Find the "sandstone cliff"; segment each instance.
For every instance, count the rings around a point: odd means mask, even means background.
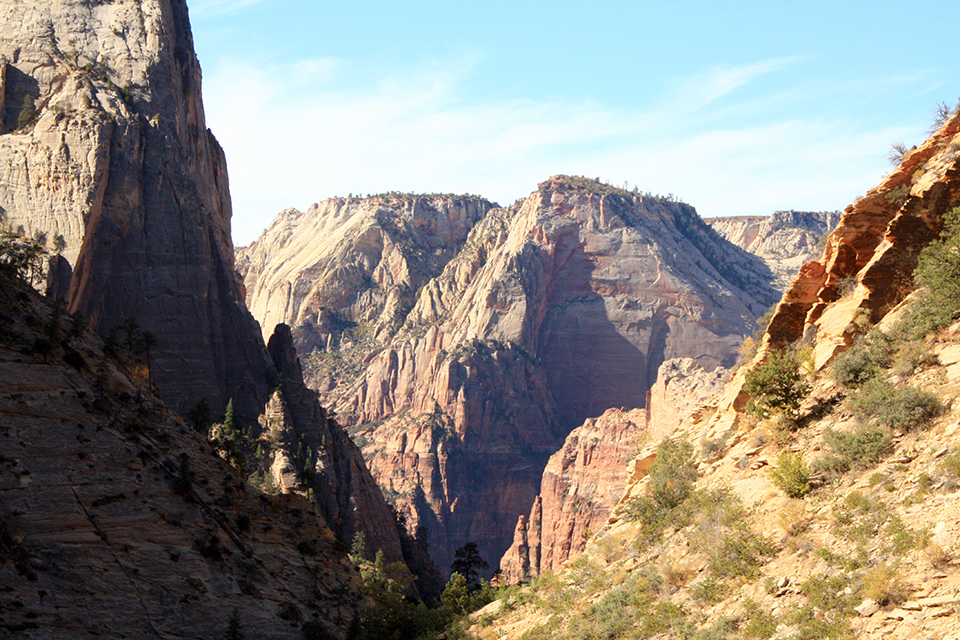
[[[265,398],[269,365],[235,276],[230,227],[231,209],[224,154],[205,124],[200,91],[200,69],[194,54],[185,0],[94,3],[76,0],[7,3],[0,11],[0,111],[3,115],[0,143],[0,205],[9,225],[64,238],[61,267],[73,271],[68,296],[70,310],[80,309],[102,333],[133,315],[160,340],[151,357],[152,376],[165,400],[183,414],[204,397],[219,412],[231,396],[246,419],[254,420]]]
[[[236,275],[230,229],[231,207],[224,154],[204,123],[200,77],[184,0],[95,3],[77,0],[16,2],[0,8],[0,163],[0,211],[7,226],[46,234],[58,254],[50,281],[55,294],[66,298],[70,311],[80,311],[102,335],[132,316],[158,339],[149,353],[148,373],[164,401],[183,416],[206,401],[213,417],[220,417],[231,400],[242,437],[236,435],[228,452],[234,464],[263,477],[273,477],[280,492],[291,492],[310,450],[311,461],[321,465],[312,494],[332,530],[347,544],[358,529],[369,537],[371,553],[383,547],[388,561],[404,560],[403,544],[377,486],[347,438],[313,401],[289,361],[271,357],[244,302],[243,287]],[[274,442],[258,420],[264,412],[278,418]],[[270,455],[255,454],[261,437]],[[284,381],[279,396],[270,394],[279,379]],[[416,558],[416,565],[429,568],[427,560]]]
[[[787,288],[802,265],[819,257],[823,249],[822,239],[834,229],[840,218],[840,212],[806,212],[790,210],[774,212],[770,217],[752,216],[708,218],[704,220],[723,237],[743,249],[763,259],[775,275],[777,288],[782,291]]]
[[[504,580],[509,583],[526,581],[547,570],[556,571],[565,563],[578,557],[586,543],[585,531],[594,530],[606,521],[625,486],[622,454],[631,452],[638,441],[656,442],[693,416],[700,416],[705,410],[696,406],[716,393],[729,376],[728,370],[706,371],[690,358],[670,360],[662,364],[648,397],[644,428],[630,419],[617,420],[620,414],[611,410],[604,414],[605,421],[590,421],[571,432],[560,452],[551,457],[544,471],[540,492],[529,515],[519,519],[512,546],[500,561]],[[775,275],[775,286],[782,291],[787,289],[800,266],[819,256],[823,249],[823,241],[839,220],[840,213],[779,211],[768,217],[711,218],[703,220],[730,242],[762,259]],[[583,451],[578,446],[582,441],[581,429],[587,429],[595,440],[603,440],[604,446]],[[599,469],[606,471],[603,479],[595,477]]]
[[[739,369],[730,382],[686,423],[677,423],[671,435],[695,443],[692,492],[673,508],[654,501],[651,463],[658,449],[647,445],[632,463],[629,485],[608,523],[592,538],[580,560],[524,597],[491,605],[471,634],[480,638],[563,637],[687,637],[695,631],[705,637],[847,637],[880,638],[951,637],[957,628],[959,573],[953,541],[960,526],[958,399],[960,392],[960,323],[917,339],[911,337],[910,322],[915,304],[913,274],[920,250],[941,232],[945,213],[960,205],[958,162],[960,116],[955,115],[878,186],[844,212],[819,261],[805,264],[778,306],[757,357]],[[746,413],[745,380],[778,349],[799,347],[809,388],[794,423],[754,417]],[[842,381],[835,363],[853,345],[859,358],[842,360],[844,367],[867,367],[879,391]],[[930,410],[903,419],[902,413],[922,388]],[[665,472],[681,483],[686,463],[673,456]]]
[[[543,472],[539,493],[528,516],[520,516],[515,530],[513,543],[501,559],[502,580],[509,584],[528,581],[547,571],[557,571],[569,561],[579,557],[592,533],[605,525],[614,507],[622,496],[627,483],[640,477],[649,465],[649,461],[637,461],[625,472],[626,464],[634,459],[639,443],[656,442],[692,417],[699,415],[699,405],[718,392],[729,377],[729,370],[720,368],[708,373],[691,358],[671,359],[661,365],[644,410],[609,409],[596,419],[591,418],[568,435],[562,448],[550,458]]]
[[[345,328],[367,323],[394,329],[402,323],[413,304],[418,289],[441,272],[446,263],[458,252],[471,228],[493,205],[484,200],[468,196],[421,196],[388,194],[364,199],[330,199],[303,212],[292,209],[282,212],[254,243],[237,251],[237,267],[244,279],[248,307],[260,323],[266,340],[279,322],[291,325],[300,353],[338,349]]]
[[[226,637],[233,615],[246,637],[285,639],[298,635],[304,623],[316,624],[333,637],[343,637],[361,601],[359,572],[334,546],[335,536],[309,502],[295,496],[268,496],[254,490],[153,394],[142,378],[143,369],[135,359],[108,360],[98,337],[74,328],[33,291],[0,275],[0,586],[0,637],[24,639]]]
[[[359,449],[345,432],[319,403],[316,393],[303,384],[302,372],[289,327],[279,323],[269,342],[268,348],[281,380],[260,420],[263,430],[258,440],[266,445],[266,451],[257,462],[270,470],[270,483],[282,493],[299,493],[312,499],[343,545],[351,542],[362,532],[370,560],[381,550],[387,563],[405,563],[419,578],[411,586],[410,593],[427,600],[439,596],[445,581],[428,556],[397,522],[366,465]]]
[[[542,184],[537,192],[511,209],[493,209],[473,230],[460,254],[448,263],[442,274],[425,285],[403,328],[389,346],[374,353],[358,382],[331,397],[338,414],[360,444],[381,486],[413,525],[427,526],[431,548],[441,567],[451,561],[453,549],[467,541],[478,541],[483,556],[496,559],[510,546],[518,516],[528,513],[539,487],[542,468],[574,427],[612,407],[642,408],[661,362],[672,357],[692,357],[705,369],[732,364],[741,338],[752,330],[753,320],[772,299],[768,270],[757,259],[722,240],[687,205],[633,195],[589,180],[559,176]]]

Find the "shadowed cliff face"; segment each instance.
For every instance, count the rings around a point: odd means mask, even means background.
[[[493,209],[473,227],[460,252],[432,279],[424,283],[401,328],[391,330],[349,296],[350,318],[372,318],[354,329],[354,341],[321,349],[305,358],[308,375],[357,440],[387,497],[407,516],[408,527],[427,526],[432,553],[442,567],[450,564],[455,547],[476,540],[484,557],[496,560],[510,544],[518,515],[529,512],[547,460],[574,427],[612,407],[642,408],[661,361],[685,355],[707,369],[732,364],[741,338],[753,330],[753,320],[774,300],[770,271],[762,262],[723,240],[686,205],[633,195],[582,179],[556,177],[541,185],[527,200],[508,209]],[[330,256],[324,272],[334,272],[335,256]],[[278,268],[265,262],[261,274]]]
[[[100,339],[90,332],[67,333],[68,319],[62,317],[56,332],[52,305],[27,287],[0,274],[0,585],[0,637],[39,640],[99,637],[155,638],[166,637],[223,638],[235,611],[245,637],[287,640],[306,622],[316,622],[333,637],[344,637],[361,599],[359,573],[335,546],[335,536],[312,505],[298,496],[267,496],[249,487],[238,472],[216,456],[205,442],[153,394],[138,362],[107,360]],[[47,338],[45,350],[36,349],[41,338]]]
[[[205,124],[200,91],[200,68],[194,55],[186,4],[183,0],[96,3],[74,0],[12,2],[0,7],[0,204],[6,224],[63,238],[54,278],[56,294],[67,299],[70,311],[80,310],[102,335],[132,316],[158,339],[148,356],[151,379],[167,404],[183,416],[206,398],[214,418],[222,416],[229,399],[252,450],[263,431],[257,423],[274,421],[285,438],[268,455],[255,459],[252,451],[243,450],[250,471],[289,480],[282,492],[295,492],[298,448],[311,447],[311,455],[326,465],[317,471],[316,501],[330,528],[348,543],[356,531],[365,531],[372,552],[383,547],[388,561],[404,561],[405,554],[392,517],[362,459],[334,421],[329,420],[288,360],[271,360],[256,323],[244,305],[242,285],[236,275],[230,233],[231,207],[224,154]],[[283,373],[281,394],[271,394],[279,369]],[[26,100],[35,110],[34,118],[20,116]],[[429,568],[429,562],[414,557],[414,564]]]
[[[64,237],[63,254],[74,270],[68,296],[71,310],[81,310],[102,333],[131,315],[159,338],[152,356],[152,375],[166,401],[183,413],[204,397],[221,412],[230,396],[246,419],[255,418],[267,393],[266,378],[270,367],[233,272],[233,251],[230,236],[230,202],[224,154],[205,124],[200,93],[200,69],[194,54],[186,5],[182,0],[150,0],[140,3],[92,3],[54,0],[8,4],[0,20],[0,57],[5,68],[4,134],[0,148],[0,170],[9,186],[0,197],[9,224]],[[26,95],[36,104],[39,117],[12,133],[11,114]]]

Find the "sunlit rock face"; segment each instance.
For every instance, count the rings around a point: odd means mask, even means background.
[[[649,391],[645,409],[609,409],[597,418],[589,418],[567,436],[561,449],[550,458],[543,472],[539,493],[528,516],[519,516],[513,542],[500,561],[503,580],[508,583],[526,582],[546,571],[558,571],[567,561],[575,559],[582,553],[590,536],[603,528],[631,478],[626,468],[642,445],[657,442],[683,424],[709,410],[700,404],[722,389],[731,372],[721,367],[707,372],[691,358],[666,360],[660,367],[655,382]]]
[[[281,212],[257,240],[237,252],[237,266],[244,279],[248,307],[260,323],[266,340],[279,322],[292,326],[298,349],[303,353],[326,347],[331,340],[339,343],[345,324],[362,322],[395,329],[404,319],[415,300],[418,289],[441,272],[446,263],[459,251],[471,229],[494,205],[474,196],[389,194],[367,198],[335,198],[313,205],[304,212],[292,209]]]
[[[769,216],[750,216],[715,218],[706,218],[706,222],[723,237],[743,249],[761,258],[772,270],[776,278],[775,285],[778,290],[786,290],[802,265],[819,257],[824,249],[826,237],[839,222],[841,215],[840,211],[828,212],[810,212],[789,210],[775,212]]]
[[[243,286],[236,273],[230,230],[231,206],[224,153],[206,126],[201,97],[201,71],[194,53],[186,3],[182,0],[146,0],[139,2],[44,1],[8,2],[0,6],[0,209],[5,224],[29,234],[44,233],[56,255],[52,292],[67,300],[70,312],[79,310],[102,335],[131,316],[158,339],[148,356],[151,379],[166,404],[184,417],[204,399],[217,420],[232,399],[236,418],[251,441],[263,434],[257,418],[272,415],[284,428],[270,459],[246,461],[264,465],[248,471],[276,476],[276,487],[285,494],[299,490],[306,445],[323,468],[316,470],[315,502],[332,533],[350,542],[354,533],[365,532],[373,553],[382,547],[389,562],[416,556],[404,550],[390,512],[355,446],[316,402],[281,346],[272,359],[256,322],[245,307]],[[412,563],[430,568],[418,555]],[[282,394],[273,394],[282,379]]]
[[[511,543],[518,515],[528,513],[539,490],[544,466],[572,429],[611,408],[642,409],[662,361],[688,356],[706,370],[734,363],[741,338],[754,330],[754,320],[775,298],[770,269],[760,260],[722,239],[686,204],[620,191],[592,180],[556,176],[515,206],[482,211],[468,201],[431,201],[430,224],[408,226],[408,246],[431,246],[418,232],[466,227],[475,212],[483,214],[435,276],[424,280],[407,306],[385,304],[408,269],[411,262],[387,257],[399,253],[388,234],[359,214],[384,202],[328,202],[308,214],[285,212],[256,244],[242,253],[249,298],[284,302],[261,312],[263,321],[282,306],[306,326],[312,313],[323,337],[301,345],[306,377],[356,438],[384,492],[407,518],[408,527],[426,526],[432,551],[440,566],[449,566],[455,548],[467,541],[479,542],[482,554],[495,561]],[[325,225],[349,238],[340,256],[332,243],[298,237],[298,229]],[[334,273],[370,273],[374,286],[347,288],[333,296]],[[276,237],[280,262],[268,260],[268,237]],[[334,327],[330,314],[348,327]],[[313,307],[301,301],[322,299]]]

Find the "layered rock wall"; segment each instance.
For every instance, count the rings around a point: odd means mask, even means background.
[[[335,546],[335,536],[312,505],[298,496],[268,496],[252,489],[136,377],[137,363],[122,364],[105,358],[100,340],[91,333],[61,334],[41,352],[35,347],[52,324],[53,308],[26,287],[0,276],[0,521],[0,637],[45,640],[103,637],[152,638],[164,637],[227,638],[233,615],[245,637],[286,640],[308,622],[334,637],[344,637],[361,601],[359,573]]]
[[[514,535],[513,543],[500,561],[502,579],[508,583],[524,582],[546,571],[557,571],[568,558],[579,556],[591,534],[606,523],[612,509],[621,496],[626,485],[623,469],[634,456],[646,424],[646,412],[642,409],[629,410],[609,409],[597,418],[591,418],[567,436],[560,451],[551,456],[543,471],[539,493],[528,516],[520,515]]]
[[[467,196],[398,196],[386,195],[363,199],[330,199],[305,211],[284,210],[254,243],[238,251],[238,268],[243,276],[248,306],[261,325],[266,340],[278,322],[292,326],[299,351],[307,353],[317,348],[325,351],[331,339],[338,344],[344,323],[370,323],[391,328],[401,324],[414,302],[417,290],[440,272],[461,247],[472,227],[493,205],[481,199]]]
[[[510,546],[518,516],[527,514],[538,491],[544,465],[574,427],[612,407],[642,408],[661,361],[687,355],[709,370],[734,361],[741,338],[753,329],[753,320],[773,298],[769,271],[760,261],[722,240],[686,205],[626,194],[584,179],[556,177],[516,208],[491,211],[439,277],[426,284],[404,327],[390,345],[374,354],[358,381],[338,398],[335,409],[360,444],[379,483],[412,523],[429,528],[431,549],[441,566],[452,560],[453,549],[466,541],[477,541],[484,557],[497,558]]]
[[[183,0],[151,0],[135,3],[99,3],[53,0],[7,4],[0,12],[0,57],[6,70],[3,95],[4,135],[0,136],[0,171],[5,188],[0,191],[0,202],[9,225],[64,238],[63,255],[74,269],[68,297],[71,310],[80,310],[103,332],[133,315],[159,339],[150,361],[154,380],[167,402],[184,413],[204,397],[220,412],[231,396],[246,419],[254,419],[267,395],[266,380],[270,366],[234,275],[230,222],[231,209],[224,154],[205,124],[200,92],[200,68],[194,54],[186,5]],[[35,105],[37,117],[21,119],[24,99]]]
[[[520,516],[515,530],[513,543],[501,559],[500,568],[507,583],[523,582],[536,577],[545,571],[557,571],[569,560],[576,559],[584,549],[591,534],[604,526],[632,476],[624,470],[643,443],[655,443],[692,418],[701,418],[710,409],[699,406],[719,391],[729,377],[729,370],[720,368],[707,372],[691,358],[671,359],[661,365],[644,410],[609,409],[596,419],[589,419],[568,435],[561,450],[551,457],[543,472],[539,493],[528,516]]]
[[[286,492],[298,489],[297,444],[308,441],[318,455],[316,500],[332,530],[348,543],[354,532],[364,530],[374,551],[382,547],[391,561],[405,558],[392,516],[353,445],[317,404],[287,360],[270,358],[255,321],[244,305],[243,287],[236,275],[230,229],[231,204],[224,153],[205,123],[201,94],[201,71],[195,56],[185,0],[97,3],[78,0],[33,0],[6,4],[0,10],[0,115],[0,208],[5,224],[29,234],[46,233],[58,253],[52,290],[67,299],[70,311],[80,311],[102,335],[132,316],[158,339],[147,364],[153,382],[167,403],[183,416],[206,399],[213,417],[221,416],[232,399],[238,424],[253,438],[258,437],[257,420],[264,410],[282,424],[288,439],[265,464]],[[284,393],[268,403],[280,369]]]

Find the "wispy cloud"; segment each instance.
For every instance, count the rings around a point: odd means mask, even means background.
[[[669,104],[673,110],[679,108],[685,111],[694,111],[704,108],[719,99],[752,82],[762,76],[782,69],[800,60],[800,57],[787,57],[740,65],[724,65],[712,67],[678,83],[678,87],[672,94]]]
[[[323,58],[270,66],[261,63],[221,62],[207,70],[204,89],[209,123],[227,151],[235,212],[234,235],[239,244],[252,240],[282,208],[307,205],[328,196],[397,190],[477,193],[506,204],[531,192],[539,181],[555,173],[575,173],[635,184],[644,190],[678,194],[706,215],[762,214],[781,208],[839,209],[879,179],[886,145],[911,133],[902,129],[856,130],[849,123],[771,116],[765,101],[785,100],[782,93],[736,100],[739,90],[762,76],[787,68],[795,59],[764,61],[738,67],[717,67],[677,83],[677,89],[658,106],[629,110],[590,100],[539,100],[533,99],[466,101],[461,94],[476,61],[468,57],[445,64],[437,63],[361,85],[353,81],[350,62]],[[746,124],[717,116],[718,110],[704,108],[727,96],[720,110],[764,112],[765,118]]]

